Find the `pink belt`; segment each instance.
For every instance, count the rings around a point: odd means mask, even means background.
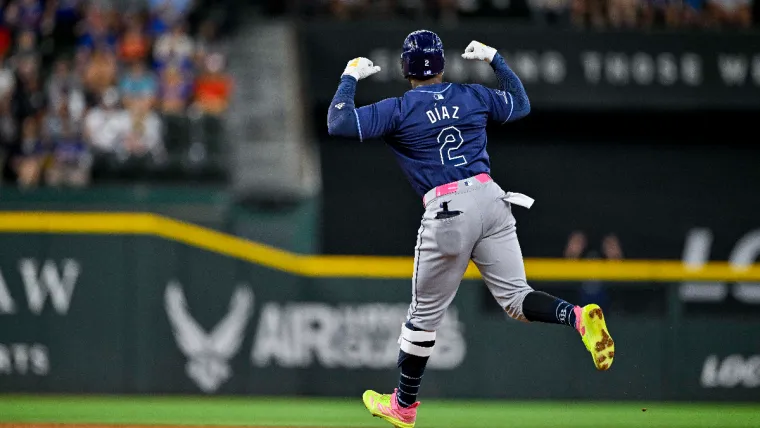
[[[423,198],[423,206],[426,206],[428,202],[438,197],[457,192],[460,188],[472,185],[472,179],[476,180],[480,183],[487,183],[493,180],[487,173],[482,173],[473,177],[437,186],[426,193]]]

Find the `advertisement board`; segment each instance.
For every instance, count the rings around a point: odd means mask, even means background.
[[[477,40],[497,48],[524,83],[533,105],[540,108],[667,108],[689,109],[712,108],[757,108],[760,104],[760,34],[740,32],[653,32],[643,35],[639,32],[590,32],[473,22],[450,28],[428,28],[439,32],[446,50],[446,81],[497,85],[492,71],[487,64],[463,60],[460,55],[471,40]],[[398,68],[401,45],[407,33],[418,29],[411,24],[362,22],[340,24],[305,23],[300,28],[310,92],[321,102],[330,102],[346,62],[357,56],[366,56],[383,70],[360,84],[356,99],[359,104],[374,102],[389,96],[397,96],[409,89]]]
[[[408,280],[310,277],[294,275],[158,237],[1,233],[2,248],[15,248],[0,258],[0,388],[2,392],[236,394],[345,396],[360,394],[365,388],[391,388],[396,381],[397,340],[410,295]],[[663,313],[640,313],[612,308],[609,322],[619,349],[614,369],[597,373],[576,332],[561,326],[518,323],[506,317],[478,280],[465,281],[440,330],[424,391],[430,397],[473,397],[643,400],[669,398],[719,400],[724,398],[760,400],[757,378],[757,357],[760,329],[757,319],[742,323],[716,318],[707,322],[688,324]],[[729,330],[741,335],[740,346],[725,333]]]

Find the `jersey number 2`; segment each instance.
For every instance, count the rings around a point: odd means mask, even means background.
[[[445,128],[439,133],[437,140],[440,145],[441,164],[458,167],[467,164],[466,158],[462,155],[457,156],[455,152],[460,148],[464,142],[460,130],[453,126]]]

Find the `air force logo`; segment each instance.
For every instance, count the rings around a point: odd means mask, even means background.
[[[181,285],[172,280],[165,290],[165,307],[178,347],[187,358],[186,373],[204,392],[211,393],[217,390],[231,375],[229,360],[239,351],[248,321],[253,312],[254,294],[248,286],[239,286],[235,291],[230,301],[228,314],[207,334],[188,312],[188,306]]]
[[[345,103],[343,102],[340,103],[335,105],[335,109],[336,107],[339,111],[340,110],[345,106]]]

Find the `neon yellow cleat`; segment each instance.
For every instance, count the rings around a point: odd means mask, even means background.
[[[578,307],[575,308],[577,324],[577,328],[587,349],[592,355],[594,362],[596,368],[601,371],[608,370],[612,364],[615,353],[615,345],[609,333],[601,308],[595,304],[589,304],[582,308]]]
[[[417,409],[420,403],[416,402],[411,406],[406,408],[399,405],[396,397],[397,389],[391,394],[380,394],[371,390],[366,390],[362,397],[365,406],[373,416],[381,418],[398,428],[413,428],[415,424]]]

